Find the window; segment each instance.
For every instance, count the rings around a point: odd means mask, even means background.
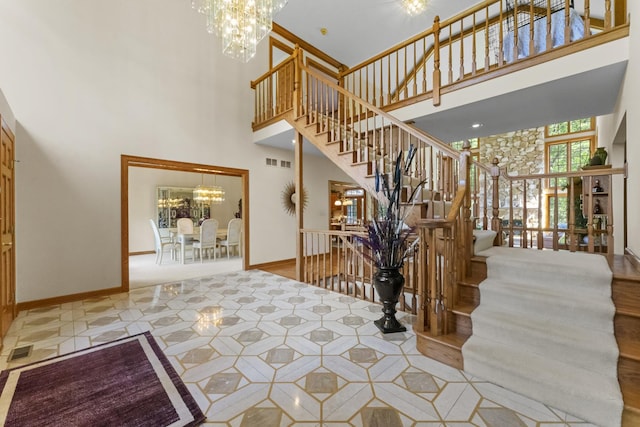
[[[586,132],[595,130],[595,118],[586,118],[570,121],[562,122],[554,124],[548,125],[545,130],[546,137],[551,137],[565,135],[582,132]]]
[[[565,141],[549,142],[546,144],[547,170],[550,173],[557,173],[577,171],[583,166],[588,164],[594,143],[594,137],[589,137],[582,139]],[[566,187],[567,183],[566,179],[559,179],[555,184],[553,179],[548,183],[548,188],[553,188],[557,186]]]
[[[473,150],[478,150],[479,146],[479,138],[470,138],[468,140],[470,144],[470,149]],[[465,140],[463,140],[459,141],[451,142],[450,145],[453,148],[457,150],[462,151]]]

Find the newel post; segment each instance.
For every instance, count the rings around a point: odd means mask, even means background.
[[[465,192],[462,207],[462,224],[463,226],[461,243],[462,247],[463,261],[461,264],[462,269],[459,272],[459,278],[465,277],[471,268],[472,245],[473,225],[471,217],[471,154],[470,150],[471,146],[469,140],[465,140],[463,144],[463,150],[460,156],[460,172],[461,182],[458,184],[465,186]]]
[[[294,49],[293,55],[294,59],[294,68],[293,97],[295,117],[299,117],[302,113],[303,108],[302,103],[302,92],[301,88],[302,82],[302,68],[300,65],[302,62],[302,50],[297,44]]]
[[[492,162],[491,172],[492,182],[492,210],[491,229],[497,233],[494,243],[494,245],[501,246],[503,245],[502,236],[502,222],[499,216],[499,179],[500,173],[499,162],[497,158],[494,158]]]
[[[440,36],[440,19],[437,15],[434,20],[433,30],[434,38],[434,60],[433,83],[433,88],[432,92],[433,98],[433,106],[439,106],[441,101],[440,100],[441,76],[440,65],[440,44],[439,40]]]

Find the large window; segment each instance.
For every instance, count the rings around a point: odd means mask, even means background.
[[[546,169],[547,173],[563,173],[579,171],[582,167],[588,164],[595,146],[595,119],[587,118],[548,125],[545,130],[546,140],[545,147]],[[546,188],[547,197],[546,216],[548,226],[552,227],[556,222],[562,228],[567,226],[569,219],[569,202],[567,198],[567,188],[569,183],[567,178],[547,179]],[[579,215],[579,200],[575,205],[577,215]],[[576,217],[576,225],[581,221]],[[557,202],[554,194],[558,196]]]
[[[581,119],[553,124],[547,126],[545,131],[546,137],[551,137],[564,135],[568,135],[576,133],[591,131],[595,129],[595,118],[584,118],[586,119]]]

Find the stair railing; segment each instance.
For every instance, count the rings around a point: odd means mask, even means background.
[[[391,109],[432,98],[434,105],[439,105],[441,93],[484,80],[487,72],[510,66],[514,71],[530,65],[514,65],[555,50],[561,46],[574,45],[575,50],[565,51],[563,55],[610,40],[598,36],[612,31],[612,0],[517,0],[517,7],[507,8],[503,0],[486,0],[453,17],[442,21],[436,16],[433,27],[345,71],[340,74],[340,85],[355,95],[380,108]],[[584,37],[574,41],[571,36],[571,24],[579,18],[584,24]],[[615,0],[615,10],[626,10],[626,0]],[[620,38],[628,34],[628,27],[626,33],[621,31]],[[615,22],[616,26],[621,26],[625,22]],[[544,43],[539,42],[541,32]],[[599,18],[592,16],[595,10]],[[564,33],[564,37],[552,37]],[[529,21],[537,24],[528,25]]]

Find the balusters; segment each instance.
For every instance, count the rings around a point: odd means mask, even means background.
[[[591,36],[590,11],[590,0],[584,0],[584,27],[585,25],[584,36],[586,38],[590,36]]]

